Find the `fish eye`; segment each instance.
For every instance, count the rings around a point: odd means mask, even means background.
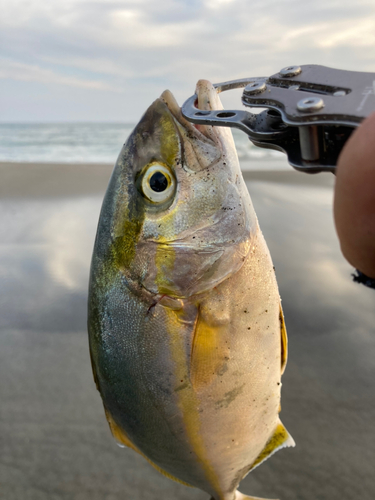
[[[158,171],[154,173],[153,173],[149,179],[149,184],[152,190],[156,192],[161,192],[165,191],[168,187],[168,179],[165,175],[165,174],[159,171]]]
[[[167,166],[157,163],[149,165],[144,173],[141,184],[142,192],[147,199],[155,203],[161,203],[170,199],[174,195],[176,183],[174,176]]]

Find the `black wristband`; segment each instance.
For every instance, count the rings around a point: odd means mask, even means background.
[[[375,279],[371,278],[367,276],[363,273],[358,270],[356,270],[356,273],[358,274],[352,274],[353,280],[353,281],[358,283],[363,284],[368,287],[371,288],[375,289]]]

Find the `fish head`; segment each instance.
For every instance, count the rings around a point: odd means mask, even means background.
[[[154,295],[185,298],[210,290],[239,269],[250,250],[252,236],[257,228],[257,220],[240,169],[231,131],[226,128],[190,124],[182,115],[180,108],[170,91],[165,91],[148,109],[125,144],[120,154],[104,200],[97,238],[97,251],[131,282]],[[216,90],[209,82],[202,80],[197,83],[198,108],[203,109],[223,109]]]

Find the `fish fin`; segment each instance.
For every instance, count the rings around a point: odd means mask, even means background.
[[[280,303],[280,310],[279,317],[280,323],[281,345],[281,374],[283,374],[286,366],[288,354],[288,344],[287,335],[284,318],[283,311]]]
[[[294,439],[292,437],[288,432],[280,420],[279,420],[275,430],[272,436],[267,443],[265,447],[252,465],[249,471],[253,470],[264,461],[274,454],[277,450],[287,447],[294,447],[295,445]]]
[[[96,389],[100,392],[98,376],[97,375],[95,364],[93,361],[93,357],[92,355],[91,348],[89,351],[91,364],[93,375],[94,380],[96,387]]]
[[[269,499],[262,498],[258,497],[248,496],[243,494],[238,491],[236,491],[236,493],[235,500],[271,500]]]
[[[226,369],[226,359],[229,359],[229,352],[228,345],[224,342],[225,337],[222,332],[226,330],[222,325],[211,325],[204,320],[199,313],[196,323],[192,345],[190,368],[190,377],[194,390],[198,391],[210,384],[218,375]]]
[[[136,447],[129,438],[126,434],[116,423],[107,409],[105,412],[108,423],[113,436],[118,443],[125,446],[130,448],[139,454],[145,459],[160,473],[170,479],[186,486],[192,487],[191,485],[175,477],[169,473],[165,471],[153,462]]]
[[[105,409],[105,414],[112,434],[114,438],[119,445],[122,445],[128,447],[132,449],[136,452],[142,455],[135,445],[134,445],[123,430],[116,424],[111,415],[107,409]]]

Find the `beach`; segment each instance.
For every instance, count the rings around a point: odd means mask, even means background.
[[[86,304],[90,261],[101,203],[112,169],[109,164],[25,163],[1,162],[0,167],[0,200],[2,219],[0,231],[1,312],[0,498],[6,500],[205,500],[209,500],[207,494],[171,481],[157,473],[142,457],[127,449],[120,449],[112,438],[105,418],[100,396],[92,378],[86,328]],[[275,265],[289,338],[289,360],[283,379],[281,420],[295,439],[297,447],[280,451],[248,476],[240,485],[241,492],[260,497],[287,500],[342,500],[354,498],[372,500],[374,496],[375,435],[373,429],[375,418],[375,291],[352,282],[352,268],[342,257],[334,229],[332,207],[334,177],[330,174],[307,175],[295,171],[285,163],[277,171],[264,159],[244,167],[244,176]]]

